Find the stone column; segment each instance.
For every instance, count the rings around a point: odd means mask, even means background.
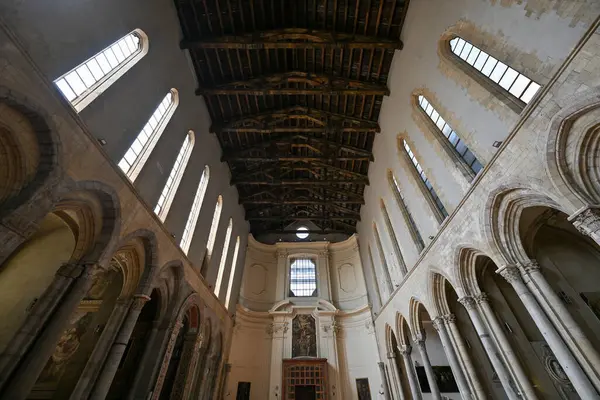
[[[100,337],[77,383],[70,396],[70,399],[75,399],[88,398],[101,371],[111,345],[115,339],[130,307],[131,299],[118,299],[114,307],[110,317],[103,329]]]
[[[72,282],[67,292],[55,309],[54,313],[48,318],[46,326],[37,338],[10,379],[0,397],[13,400],[25,399],[35,384],[39,375],[43,370],[48,360],[52,355],[61,336],[69,323],[70,317],[75,311],[93,283],[93,278],[99,267],[92,265],[78,265],[73,268],[70,278]]]
[[[151,400],[158,400],[161,392],[168,369],[174,347],[179,333],[183,325],[182,321],[177,320],[174,326],[168,342],[160,369],[152,394]]]
[[[286,322],[280,317],[275,317],[275,322],[268,327],[267,333],[272,336],[272,345],[271,358],[270,373],[269,396],[269,400],[280,400],[282,391],[281,389],[282,381],[282,361],[284,357],[284,341],[288,328],[288,322]]]
[[[183,389],[184,396],[191,397],[192,395],[194,381],[196,380],[198,366],[202,348],[204,344],[204,337],[201,331],[200,333],[197,334],[192,353],[192,355],[187,372],[187,377],[186,375],[184,390]]]
[[[134,300],[114,342],[111,347],[101,373],[97,380],[96,384],[90,398],[93,400],[101,400],[105,398],[109,391],[110,387],[128,343],[136,324],[140,313],[146,302],[150,300],[150,296],[140,294],[134,296]]]
[[[517,267],[508,265],[499,268],[496,272],[499,274],[511,284],[538,328],[571,382],[582,399],[600,399],[600,396],[585,373],[552,324],[534,297],[525,284]]]
[[[412,400],[422,400],[422,395],[419,384],[417,378],[411,355],[412,348],[408,345],[404,345],[399,348],[399,350],[402,355],[409,384],[412,397]]]
[[[390,393],[390,387],[385,369],[385,364],[382,362],[377,362],[380,372],[382,385],[384,393],[384,396],[385,400],[392,400]]]
[[[399,400],[405,400],[402,384],[401,376],[397,365],[397,361],[396,354],[392,351],[387,354],[388,361],[391,366],[392,374],[392,379],[395,384],[395,389],[397,396]]]
[[[224,369],[222,381],[220,386],[218,400],[219,400],[223,399],[226,388],[228,384],[228,381],[229,375],[231,371],[232,364],[228,363],[224,364]]]
[[[442,400],[441,395],[435,377],[430,360],[427,353],[425,342],[425,334],[426,333],[422,332],[420,337],[416,338],[416,343],[423,363],[426,374],[431,391],[432,396],[434,400]]]
[[[491,337],[487,327],[480,316],[476,301],[473,297],[463,297],[458,300],[466,309],[483,346],[497,375],[502,385],[507,396],[511,400],[519,400],[522,396],[516,392],[513,386],[513,381],[496,345]],[[536,397],[523,396],[527,398],[535,399]]]
[[[448,314],[442,317],[458,357],[463,367],[466,377],[469,382],[474,398],[481,399],[485,399],[487,395],[479,379],[478,375],[466,348],[464,341],[456,324],[456,319],[454,314]]]
[[[140,362],[140,367],[136,372],[127,394],[127,400],[133,400],[143,392],[145,397],[151,388],[147,387],[150,385],[148,376],[153,374],[156,367],[156,358],[158,358],[156,346],[160,348],[161,344],[164,340],[159,340],[160,321],[154,321],[152,328],[149,333]],[[143,384],[147,386],[144,388],[139,387]]]
[[[590,237],[598,244],[600,244],[600,208],[596,207],[590,207],[588,206],[568,217],[568,221],[572,222],[573,226],[581,233]]]
[[[532,260],[527,265],[520,265],[519,269],[522,274],[524,282],[534,295],[559,333],[570,349],[598,391],[600,391],[600,379],[599,375],[600,367],[600,356],[579,325],[574,319],[569,311],[541,272],[539,266],[536,261]]]
[[[442,317],[437,317],[432,322],[434,327],[438,333],[442,343],[443,348],[458,386],[459,387],[459,391],[464,400],[474,398],[464,372],[456,354],[454,348]]]

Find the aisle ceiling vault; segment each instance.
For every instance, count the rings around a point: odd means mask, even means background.
[[[183,33],[181,48],[189,50],[199,85],[196,94],[204,96],[212,121],[211,131],[217,135],[223,150],[222,160],[228,163],[232,174],[232,184],[236,185],[253,234],[285,233],[287,227],[298,221],[311,221],[323,233],[355,233],[365,186],[369,184],[368,171],[374,138],[380,131],[378,119],[383,97],[389,94],[386,84],[394,50],[403,48],[400,35],[408,3],[402,0],[175,0]]]

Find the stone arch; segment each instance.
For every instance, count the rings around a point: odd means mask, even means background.
[[[390,325],[387,322],[385,325],[385,333],[386,353],[394,352],[393,351],[392,338],[393,330]]]
[[[124,271],[126,281],[126,285],[128,285],[127,294],[141,294],[149,296],[153,288],[152,283],[158,271],[158,245],[156,236],[153,232],[146,229],[139,229],[123,237],[116,246],[117,248],[113,258],[118,257],[126,258],[125,263],[129,268]],[[134,264],[130,261],[136,261]]]
[[[184,279],[183,263],[179,260],[173,260],[166,263],[155,275],[152,281],[152,287],[156,289],[160,295],[161,301],[157,320],[161,322],[161,326],[165,327],[176,317],[178,310],[177,306],[179,297],[183,290],[185,282]]]
[[[521,183],[515,183],[502,186],[491,192],[485,204],[484,210],[483,225],[485,236],[491,246],[492,253],[490,256],[497,264],[501,266],[507,263],[514,263],[528,259],[526,252],[523,248],[519,234],[519,222],[522,211],[526,208],[536,206],[545,206],[563,211],[569,214],[561,205],[543,190],[539,182],[531,181],[529,185]]]
[[[445,286],[446,280],[454,287],[450,281],[444,275],[439,272],[435,271],[430,271],[430,283],[431,297],[432,299],[434,312],[438,315],[446,315],[451,313],[446,293]]]
[[[410,330],[411,336],[413,340],[418,337],[419,333],[423,331],[423,327],[422,320],[419,318],[421,302],[413,296],[409,302],[409,312],[408,325]]]
[[[0,147],[3,157],[0,163],[0,220],[13,213],[19,211],[20,216],[31,215],[26,211],[35,211],[42,216],[47,213],[56,199],[60,182],[63,175],[61,164],[62,159],[60,138],[50,116],[40,107],[31,103],[30,99],[7,87],[0,86]],[[27,223],[19,227],[27,231]],[[34,208],[31,204],[38,204]]]
[[[395,318],[396,330],[397,334],[396,336],[398,340],[400,346],[410,346],[410,329],[406,320],[401,313],[397,312]]]
[[[456,253],[456,263],[458,270],[458,281],[460,285],[456,286],[449,282],[460,297],[464,295],[469,296],[476,296],[482,293],[478,282],[478,274],[481,273],[478,262],[481,257],[491,257],[479,250],[469,246],[461,246]]]
[[[600,148],[600,89],[596,88],[582,94],[578,93],[572,105],[561,110],[553,119],[550,125],[546,146],[546,170],[554,186],[564,197],[567,202],[575,209],[591,204],[600,204],[600,198]]]

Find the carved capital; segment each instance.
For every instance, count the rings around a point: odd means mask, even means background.
[[[442,317],[436,317],[432,322],[433,326],[438,332],[443,329],[444,329],[444,318]]]
[[[538,262],[535,260],[529,260],[529,262],[522,264],[520,264],[521,269],[524,273],[529,274],[534,273],[539,271],[540,269]]]
[[[287,258],[288,257],[288,253],[287,250],[280,250],[276,252],[278,253],[277,254],[278,258],[283,259]]]
[[[411,354],[412,350],[412,346],[408,345],[403,345],[398,347],[399,352],[404,356],[407,356]]]
[[[442,317],[446,323],[454,323],[456,320],[456,316],[453,314],[447,314],[443,316]]]
[[[139,295],[134,295],[133,301],[131,307],[132,310],[141,311],[145,304],[150,300],[150,296],[145,295],[141,294],[137,294]]]
[[[581,233],[589,236],[595,232],[600,231],[600,209],[595,207],[589,207],[585,209],[585,210],[574,216],[569,217],[568,220],[572,222],[574,227]]]
[[[387,354],[387,358],[392,360],[395,359],[395,353],[393,352],[388,352]]]
[[[477,304],[487,303],[489,300],[487,293],[483,292],[479,294],[475,296],[474,295],[474,300],[475,300]]]
[[[503,277],[506,281],[512,284],[518,283],[518,282],[522,281],[522,277],[520,272],[518,268],[516,266],[510,265],[506,265],[496,271],[499,275]]]
[[[471,311],[476,310],[476,306],[477,304],[476,300],[472,297],[468,296],[466,296],[459,299],[457,300],[469,311]]]

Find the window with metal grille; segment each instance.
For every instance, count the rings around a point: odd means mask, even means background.
[[[316,276],[316,264],[311,258],[297,258],[291,260],[290,271],[290,296],[301,297],[307,297],[316,296],[317,283]]]
[[[178,93],[176,89],[171,89],[160,103],[151,116],[121,160],[118,165],[131,181],[135,180],[164,131],[178,104]]]
[[[167,215],[174,197],[183,175],[186,166],[192,151],[194,143],[194,132],[190,130],[186,137],[165,184],[165,185],[154,210],[163,223]]]
[[[135,30],[73,69],[55,80],[54,82],[63,95],[78,112],[89,104],[136,63],[147,53],[148,43],[146,35],[140,30]]]
[[[450,40],[450,48],[452,52],[486,77],[517,98],[527,104],[534,96],[541,86],[537,83],[465,40],[459,37]]]
[[[407,142],[404,140],[402,140],[404,148],[418,174],[429,192],[432,199],[436,207],[444,218],[448,216],[448,214],[440,199],[433,188],[431,183],[426,176],[424,170],[423,170]]]
[[[203,201],[204,196],[207,188],[210,176],[210,171],[208,166],[206,166],[202,174],[192,207],[185,226],[180,246],[187,255],[191,243]]]

